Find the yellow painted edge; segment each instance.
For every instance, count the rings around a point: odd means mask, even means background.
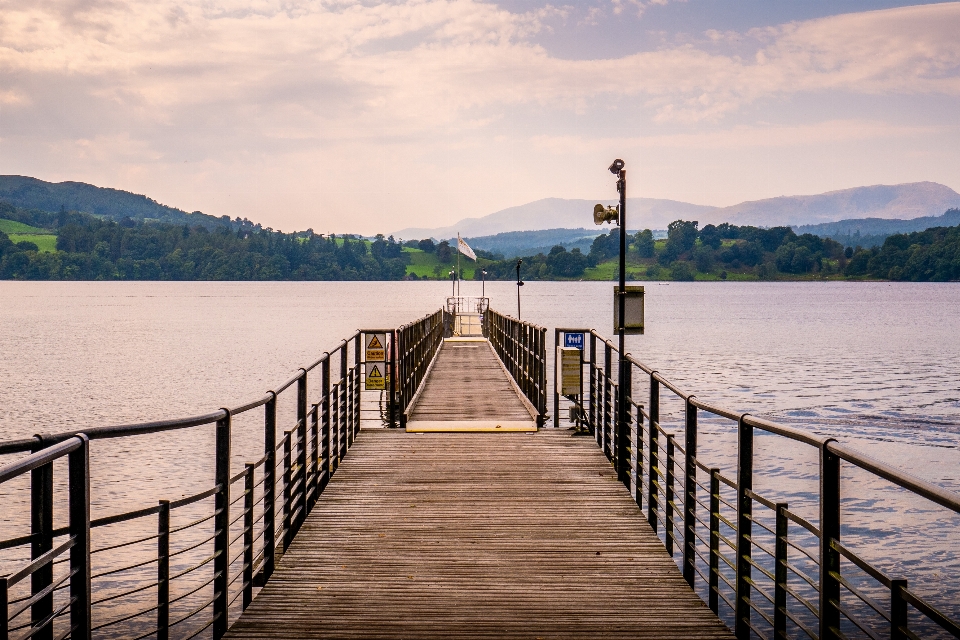
[[[536,423],[531,421],[411,421],[406,424],[406,432],[533,432],[537,431]]]
[[[487,338],[481,337],[453,337],[449,338],[444,338],[444,342],[488,342]]]

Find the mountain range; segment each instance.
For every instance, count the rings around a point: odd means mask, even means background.
[[[726,207],[714,207],[671,200],[647,198],[627,198],[627,221],[630,228],[665,229],[670,222],[679,219],[699,221],[701,226],[726,222],[764,227],[817,225],[845,220],[871,218],[887,220],[906,220],[939,216],[949,209],[960,207],[960,194],[946,186],[931,181],[895,185],[878,185],[852,188],[813,195],[786,196],[746,202]],[[459,233],[466,237],[488,236],[509,232],[564,228],[575,229],[592,223],[592,209],[597,200],[547,198],[496,212],[480,218],[465,218],[452,225],[431,228],[407,228],[396,231],[393,235],[403,238],[452,238]],[[612,200],[598,200],[606,205],[617,204]]]

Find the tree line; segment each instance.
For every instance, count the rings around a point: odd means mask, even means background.
[[[449,241],[411,240],[401,244],[392,237],[376,236],[372,241],[356,237],[315,234],[312,230],[287,234],[238,219],[215,228],[136,221],[126,217],[117,222],[71,211],[49,212],[22,209],[0,202],[0,217],[57,232],[56,253],[42,253],[32,241],[14,242],[0,231],[0,279],[65,280],[398,280],[406,278],[410,255],[404,246],[435,254],[441,264],[453,263],[457,250]],[[960,280],[960,225],[892,235],[878,248],[846,247],[831,239],[807,233],[797,235],[790,227],[763,228],[726,224],[699,226],[697,221],[677,220],[668,226],[666,239],[656,240],[648,228],[627,237],[627,278],[688,280],[740,278],[785,279],[820,277],[922,281]],[[616,259],[619,255],[620,229],[615,228],[594,238],[588,253],[556,245],[548,252],[522,258],[520,277],[526,280],[555,280],[602,276],[617,279]],[[510,280],[516,277],[516,260],[478,249],[477,280],[484,269],[489,280]]]
[[[116,222],[82,214],[65,214],[59,219],[65,223],[57,227],[56,253],[40,253],[32,242],[13,243],[5,234],[0,233],[0,278],[40,280],[401,280],[406,274],[406,261],[400,243],[379,235],[372,243],[352,236],[317,235],[312,230],[288,234],[246,225],[236,228],[224,225],[211,231],[207,227],[139,222],[126,218]],[[53,227],[57,221],[54,213],[47,223]]]
[[[879,248],[846,247],[835,240],[807,233],[797,235],[790,227],[761,228],[728,224],[699,226],[697,221],[678,220],[668,225],[667,239],[656,241],[650,229],[640,231],[627,238],[626,266],[628,277],[678,280],[743,278],[776,279],[800,279],[813,277],[862,278],[921,281],[943,281],[960,279],[960,226],[929,229],[925,231],[890,235]],[[559,244],[545,254],[522,257],[520,276],[529,280],[572,279],[584,277],[588,270],[619,257],[620,230],[614,227],[609,233],[596,236],[587,255],[576,249],[569,251]],[[491,279],[511,279],[516,277],[516,260],[477,251],[478,255],[490,261],[484,267]],[[611,279],[619,279],[616,267],[610,275]]]

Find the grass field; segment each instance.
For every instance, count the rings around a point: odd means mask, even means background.
[[[421,278],[426,277],[432,279],[438,278],[435,268],[439,265],[439,279],[448,279],[448,272],[455,267],[456,262],[441,264],[437,257],[436,253],[427,253],[419,249],[404,247],[403,251],[410,257],[410,262],[407,266],[407,274],[414,274]],[[460,266],[463,271],[463,279],[472,280],[474,276],[475,262],[462,257]]]
[[[48,235],[55,236],[54,232],[44,229],[33,227],[20,222],[4,219],[0,219],[0,231],[7,234],[30,235]]]
[[[56,252],[56,235],[46,234],[9,234],[10,240],[15,243],[23,241],[27,241],[32,242],[38,246],[39,252]]]

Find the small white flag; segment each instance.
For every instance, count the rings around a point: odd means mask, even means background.
[[[474,252],[464,240],[458,235],[458,248],[459,252],[471,259],[475,261],[477,260],[477,256]]]

